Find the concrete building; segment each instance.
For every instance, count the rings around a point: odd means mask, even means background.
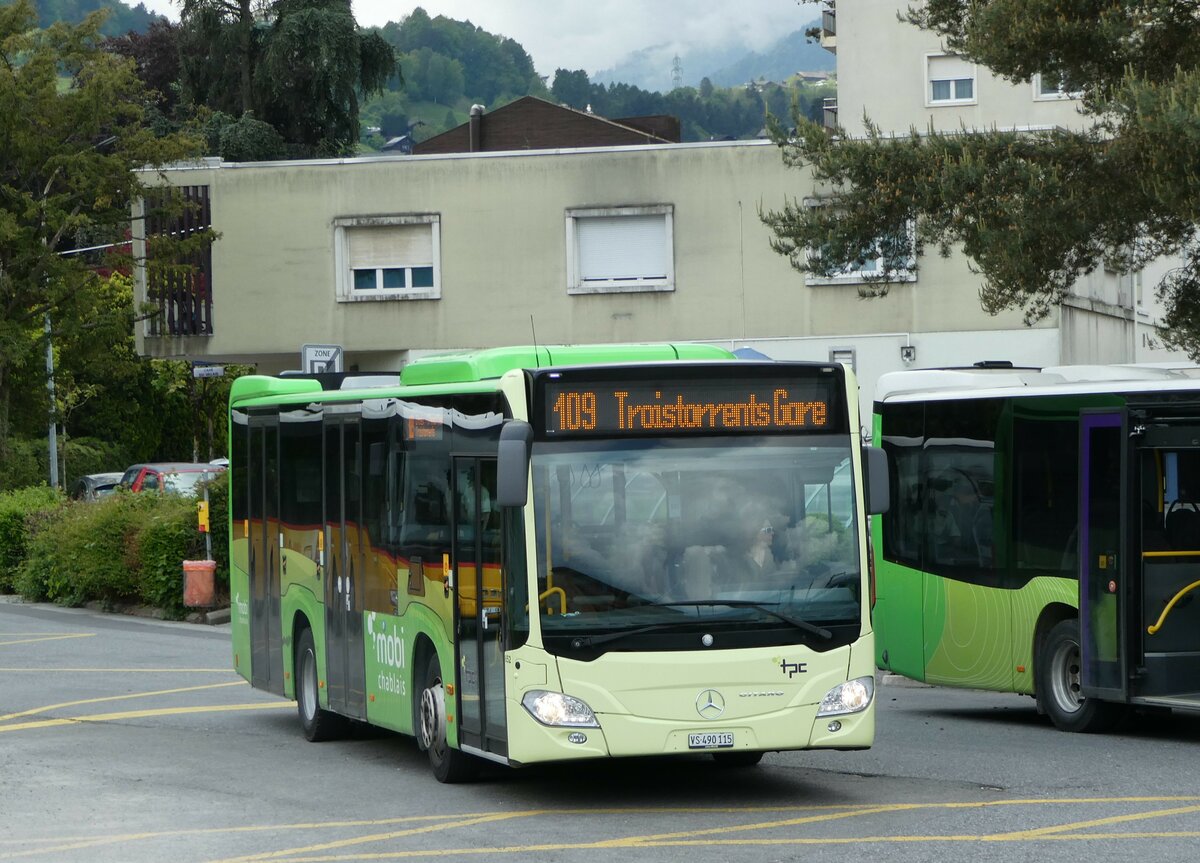
[[[298,368],[302,344],[340,344],[347,368],[393,371],[418,352],[527,343],[689,340],[752,348],[775,359],[846,360],[859,372],[867,407],[878,374],[904,367],[965,364],[984,359],[1035,365],[1175,360],[1156,345],[1155,273],[1097,273],[1079,283],[1065,306],[1032,328],[1015,311],[990,317],[979,308],[979,279],[961,256],[926,255],[907,281],[877,299],[861,299],[862,272],[808,281],[773,250],[760,213],[815,194],[808,171],[784,167],[778,148],[766,141],[667,143],[651,132],[644,143],[620,143],[576,137],[551,149],[487,149],[487,117],[479,117],[481,146],[470,153],[471,127],[444,136],[448,151],[413,156],[250,164],[205,163],[163,171],[161,177],[199,202],[192,228],[210,222],[220,236],[188,284],[149,284],[139,272],[137,296],[162,310],[138,335],[139,350],[148,356],[257,363],[262,372]],[[1081,122],[1074,99],[1035,85],[1010,85],[939,51],[938,39],[897,21],[898,0],[858,0],[826,13],[827,42],[838,51],[839,115],[848,122],[866,112],[886,129],[904,132],[911,126],[1032,126]],[[575,111],[561,116],[561,129],[615,131],[610,122]],[[560,116],[558,107],[527,104],[511,110],[503,132],[512,141],[514,117]]]
[[[966,129],[1082,128],[1091,121],[1081,113],[1078,96],[1064,90],[1057,81],[1010,82],[945,50],[938,35],[921,30],[899,19],[908,5],[897,0],[855,0],[838,5],[830,0],[822,13],[822,44],[837,55],[838,96],[826,120],[835,119],[850,137],[864,134],[864,114],[885,133],[908,134],[912,129],[951,132]],[[1064,304],[1032,331],[1022,327],[1011,332],[1011,342],[1001,358],[1027,361],[1031,364],[1152,362],[1184,359],[1161,348],[1158,337],[1162,309],[1152,290],[1174,261],[1160,261],[1145,270],[1131,273],[1102,269],[1078,281]],[[972,290],[982,282],[961,257],[949,260],[945,269],[931,267],[932,261],[923,257],[913,290]],[[923,332],[918,336],[923,345],[918,364],[958,364],[980,354],[973,339],[965,343],[957,332]],[[957,328],[968,334],[973,328],[966,317]],[[1002,323],[975,310],[975,320]]]

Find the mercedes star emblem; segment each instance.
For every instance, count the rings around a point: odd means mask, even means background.
[[[702,718],[710,720],[719,718],[723,714],[725,707],[725,701],[721,693],[713,689],[703,690],[697,697],[696,702],[697,711]]]

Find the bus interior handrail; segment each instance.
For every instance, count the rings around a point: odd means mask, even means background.
[[[566,595],[564,589],[553,585],[539,595],[539,603],[543,603],[549,595],[554,594],[558,596],[560,607],[560,615],[566,615]]]
[[[1156,634],[1162,626],[1169,613],[1172,609],[1183,596],[1200,586],[1200,580],[1191,583],[1177,592],[1167,604],[1160,615],[1158,619],[1153,625],[1149,626],[1147,631],[1151,635]]]

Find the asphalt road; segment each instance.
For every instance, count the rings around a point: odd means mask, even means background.
[[[0,861],[228,863],[235,861],[517,860],[558,861],[840,861],[867,853],[891,861],[1190,861],[1200,858],[1200,717],[1173,715],[1141,717],[1124,733],[1111,736],[1067,735],[1052,729],[1025,697],[914,686],[886,680],[880,688],[877,744],[870,752],[771,753],[757,769],[722,770],[703,757],[508,770],[491,768],[471,786],[437,784],[412,740],[387,733],[362,733],[350,740],[310,745],[299,733],[293,704],[251,689],[231,671],[228,629],[0,602]]]

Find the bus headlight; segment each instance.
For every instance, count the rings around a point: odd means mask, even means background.
[[[857,713],[867,708],[871,703],[874,692],[874,677],[861,677],[841,684],[830,690],[823,698],[818,711],[817,717]]]
[[[565,694],[541,690],[531,690],[522,697],[522,705],[539,723],[549,726],[588,727],[600,727],[591,708],[581,700]]]

